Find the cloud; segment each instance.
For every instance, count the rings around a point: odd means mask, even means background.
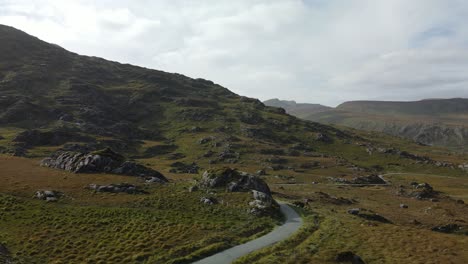
[[[211,0],[191,1],[187,0],[135,1],[126,0],[102,1],[81,0],[71,1],[45,0],[30,1],[20,0],[0,0],[0,23],[11,25],[45,40],[82,54],[100,56],[109,59],[212,80],[240,94],[265,99],[273,97],[334,105],[346,100],[367,99],[407,100],[438,97],[468,96],[468,77],[463,73],[467,66],[468,30],[465,26],[467,22],[468,2],[460,0],[452,0],[449,6],[445,0],[357,0],[353,1],[331,0],[257,0],[219,1]]]

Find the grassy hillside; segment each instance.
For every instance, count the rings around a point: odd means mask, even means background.
[[[189,191],[206,169],[228,167],[258,175],[270,185],[274,198],[292,201],[301,201],[319,191],[356,200],[337,209],[329,204],[334,198],[316,199],[316,208],[306,209],[313,226],[297,241],[320,241],[322,236],[311,238],[309,234],[322,225],[324,233],[330,233],[329,246],[303,252],[299,255],[302,262],[311,259],[326,262],[348,240],[350,250],[361,251],[360,244],[353,238],[342,235],[350,217],[342,210],[357,206],[377,211],[379,203],[388,204],[389,194],[400,182],[378,189],[378,195],[369,195],[374,189],[344,186],[340,183],[361,176],[389,173],[422,173],[456,179],[457,188],[440,187],[446,196],[439,198],[443,207],[454,199],[467,199],[463,194],[467,173],[458,166],[466,163],[467,155],[451,153],[445,149],[428,147],[385,135],[329,126],[296,118],[275,107],[266,106],[258,100],[237,95],[211,81],[78,55],[28,35],[11,27],[0,26],[0,153],[0,228],[0,259],[11,258],[17,263],[186,263],[264,234],[282,221],[274,215],[256,216],[248,212],[252,195],[247,192],[233,193],[224,189]],[[40,160],[58,150],[96,153],[108,147],[139,164],[158,170],[169,179],[168,185],[148,184],[142,178],[109,174],[77,174],[38,166]],[[400,254],[407,244],[418,240],[422,247],[434,242],[417,239],[433,226],[453,222],[465,226],[459,219],[467,221],[465,211],[451,208],[445,217],[424,217],[424,227],[407,226],[416,237],[391,240],[393,253],[368,251],[362,255],[372,263],[378,263],[384,254]],[[139,194],[94,192],[86,188],[91,184],[115,184],[119,183],[133,184],[142,189]],[[377,237],[381,229],[352,220],[360,241]],[[47,202],[33,198],[35,191],[54,190],[62,195],[57,202]],[[394,202],[379,212],[395,222],[381,227],[389,232],[399,228],[400,222],[393,220]],[[421,217],[429,202],[404,198]],[[437,259],[439,252],[424,252],[416,261]],[[465,236],[449,233],[452,243],[465,243]],[[344,224],[337,228],[329,223],[330,218],[343,218]],[[217,204],[209,205],[199,202],[208,196],[217,200]],[[285,260],[295,264],[296,256],[285,254]],[[413,211],[400,211],[406,217],[413,217]],[[466,261],[466,256],[460,253],[455,260]]]

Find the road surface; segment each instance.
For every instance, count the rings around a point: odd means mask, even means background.
[[[287,219],[284,224],[276,228],[271,232],[261,237],[243,244],[236,246],[193,263],[196,264],[225,264],[232,263],[236,259],[257,250],[271,245],[278,242],[286,239],[298,230],[302,226],[303,222],[300,216],[288,205],[284,203],[280,203],[280,209]]]

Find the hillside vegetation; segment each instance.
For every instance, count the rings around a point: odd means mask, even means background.
[[[283,221],[270,197],[294,203],[307,220],[308,226],[290,240],[278,245],[283,253],[277,254],[269,249],[246,257],[245,263],[307,263],[311,261],[329,263],[346,250],[361,256],[368,263],[394,263],[392,259],[408,260],[414,263],[446,262],[467,263],[468,257],[457,249],[466,245],[467,211],[467,156],[461,153],[454,154],[446,149],[425,146],[384,134],[336,127],[299,119],[278,108],[267,106],[256,99],[239,96],[214,82],[75,54],[55,45],[47,43],[11,27],[0,25],[0,200],[0,259],[19,263],[188,263],[265,234]],[[253,196],[252,190],[263,192],[271,210],[258,210],[263,204]],[[406,173],[391,178],[384,185],[379,175],[389,173]],[[440,233],[438,228],[450,224],[457,225],[446,234]],[[364,215],[348,214],[347,210],[358,207]],[[391,234],[390,245],[381,240]],[[418,244],[412,253],[406,246]],[[400,208],[399,203],[406,203],[410,208]]]

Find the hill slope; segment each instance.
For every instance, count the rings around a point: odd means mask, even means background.
[[[430,228],[455,222],[464,227],[468,220],[465,205],[453,199],[466,199],[466,173],[460,165],[466,162],[466,156],[449,154],[445,149],[432,148],[382,134],[343,129],[299,119],[278,108],[266,106],[257,100],[240,96],[210,81],[75,54],[7,26],[0,26],[0,153],[0,221],[0,259],[11,259],[17,263],[188,263],[254,238],[271,230],[280,222],[276,214],[261,215],[257,209],[272,203],[269,196],[250,191],[260,189],[302,207],[307,227],[289,241],[276,245],[288,248],[265,258],[279,262],[329,263],[342,249],[358,253],[367,261],[382,259],[406,259],[419,253],[415,263],[425,263],[441,257],[432,248],[446,242],[450,248],[439,262],[450,256],[456,262],[465,263],[467,258],[456,245],[464,245],[463,236],[434,233]],[[84,170],[92,173],[75,174],[62,170],[39,166],[40,159],[57,151],[66,149],[72,158],[92,153],[90,162],[74,160],[93,168],[106,166],[102,171]],[[116,158],[120,168],[136,163],[159,171],[169,180],[169,184],[151,183],[140,177],[102,173],[111,169]],[[412,181],[424,182],[425,178],[414,178],[421,173],[449,175],[451,180],[435,178],[433,186],[445,193],[433,192],[429,184],[422,184],[424,193],[410,185]],[[388,184],[372,185],[383,180],[374,175],[390,172],[414,173],[410,177]],[[347,214],[348,207],[363,207],[362,215]],[[427,199],[414,199],[422,194],[437,198],[437,205]],[[379,241],[393,234],[391,245]],[[401,202],[409,204],[409,209],[397,208]],[[409,224],[410,219],[421,221],[422,225]],[[296,255],[295,246],[307,246]],[[100,164],[97,156],[110,162]],[[436,209],[428,214],[428,205]],[[313,208],[302,201],[312,201]],[[407,251],[409,244],[418,246]],[[108,151],[106,146],[122,155]]]
[[[263,102],[266,106],[279,107],[285,109],[287,113],[301,118],[306,115],[313,113],[318,113],[333,109],[330,107],[318,104],[301,103],[297,103],[294,101],[288,101],[276,99],[271,99]]]
[[[452,99],[433,99],[411,102],[364,101],[356,101],[346,102],[333,109],[326,111],[317,112],[312,110],[307,113],[300,113],[288,112],[303,119],[329,124],[334,124],[347,126],[358,129],[383,132],[388,134],[407,138],[423,144],[447,147],[460,151],[464,151],[468,145],[468,99],[458,98]]]

